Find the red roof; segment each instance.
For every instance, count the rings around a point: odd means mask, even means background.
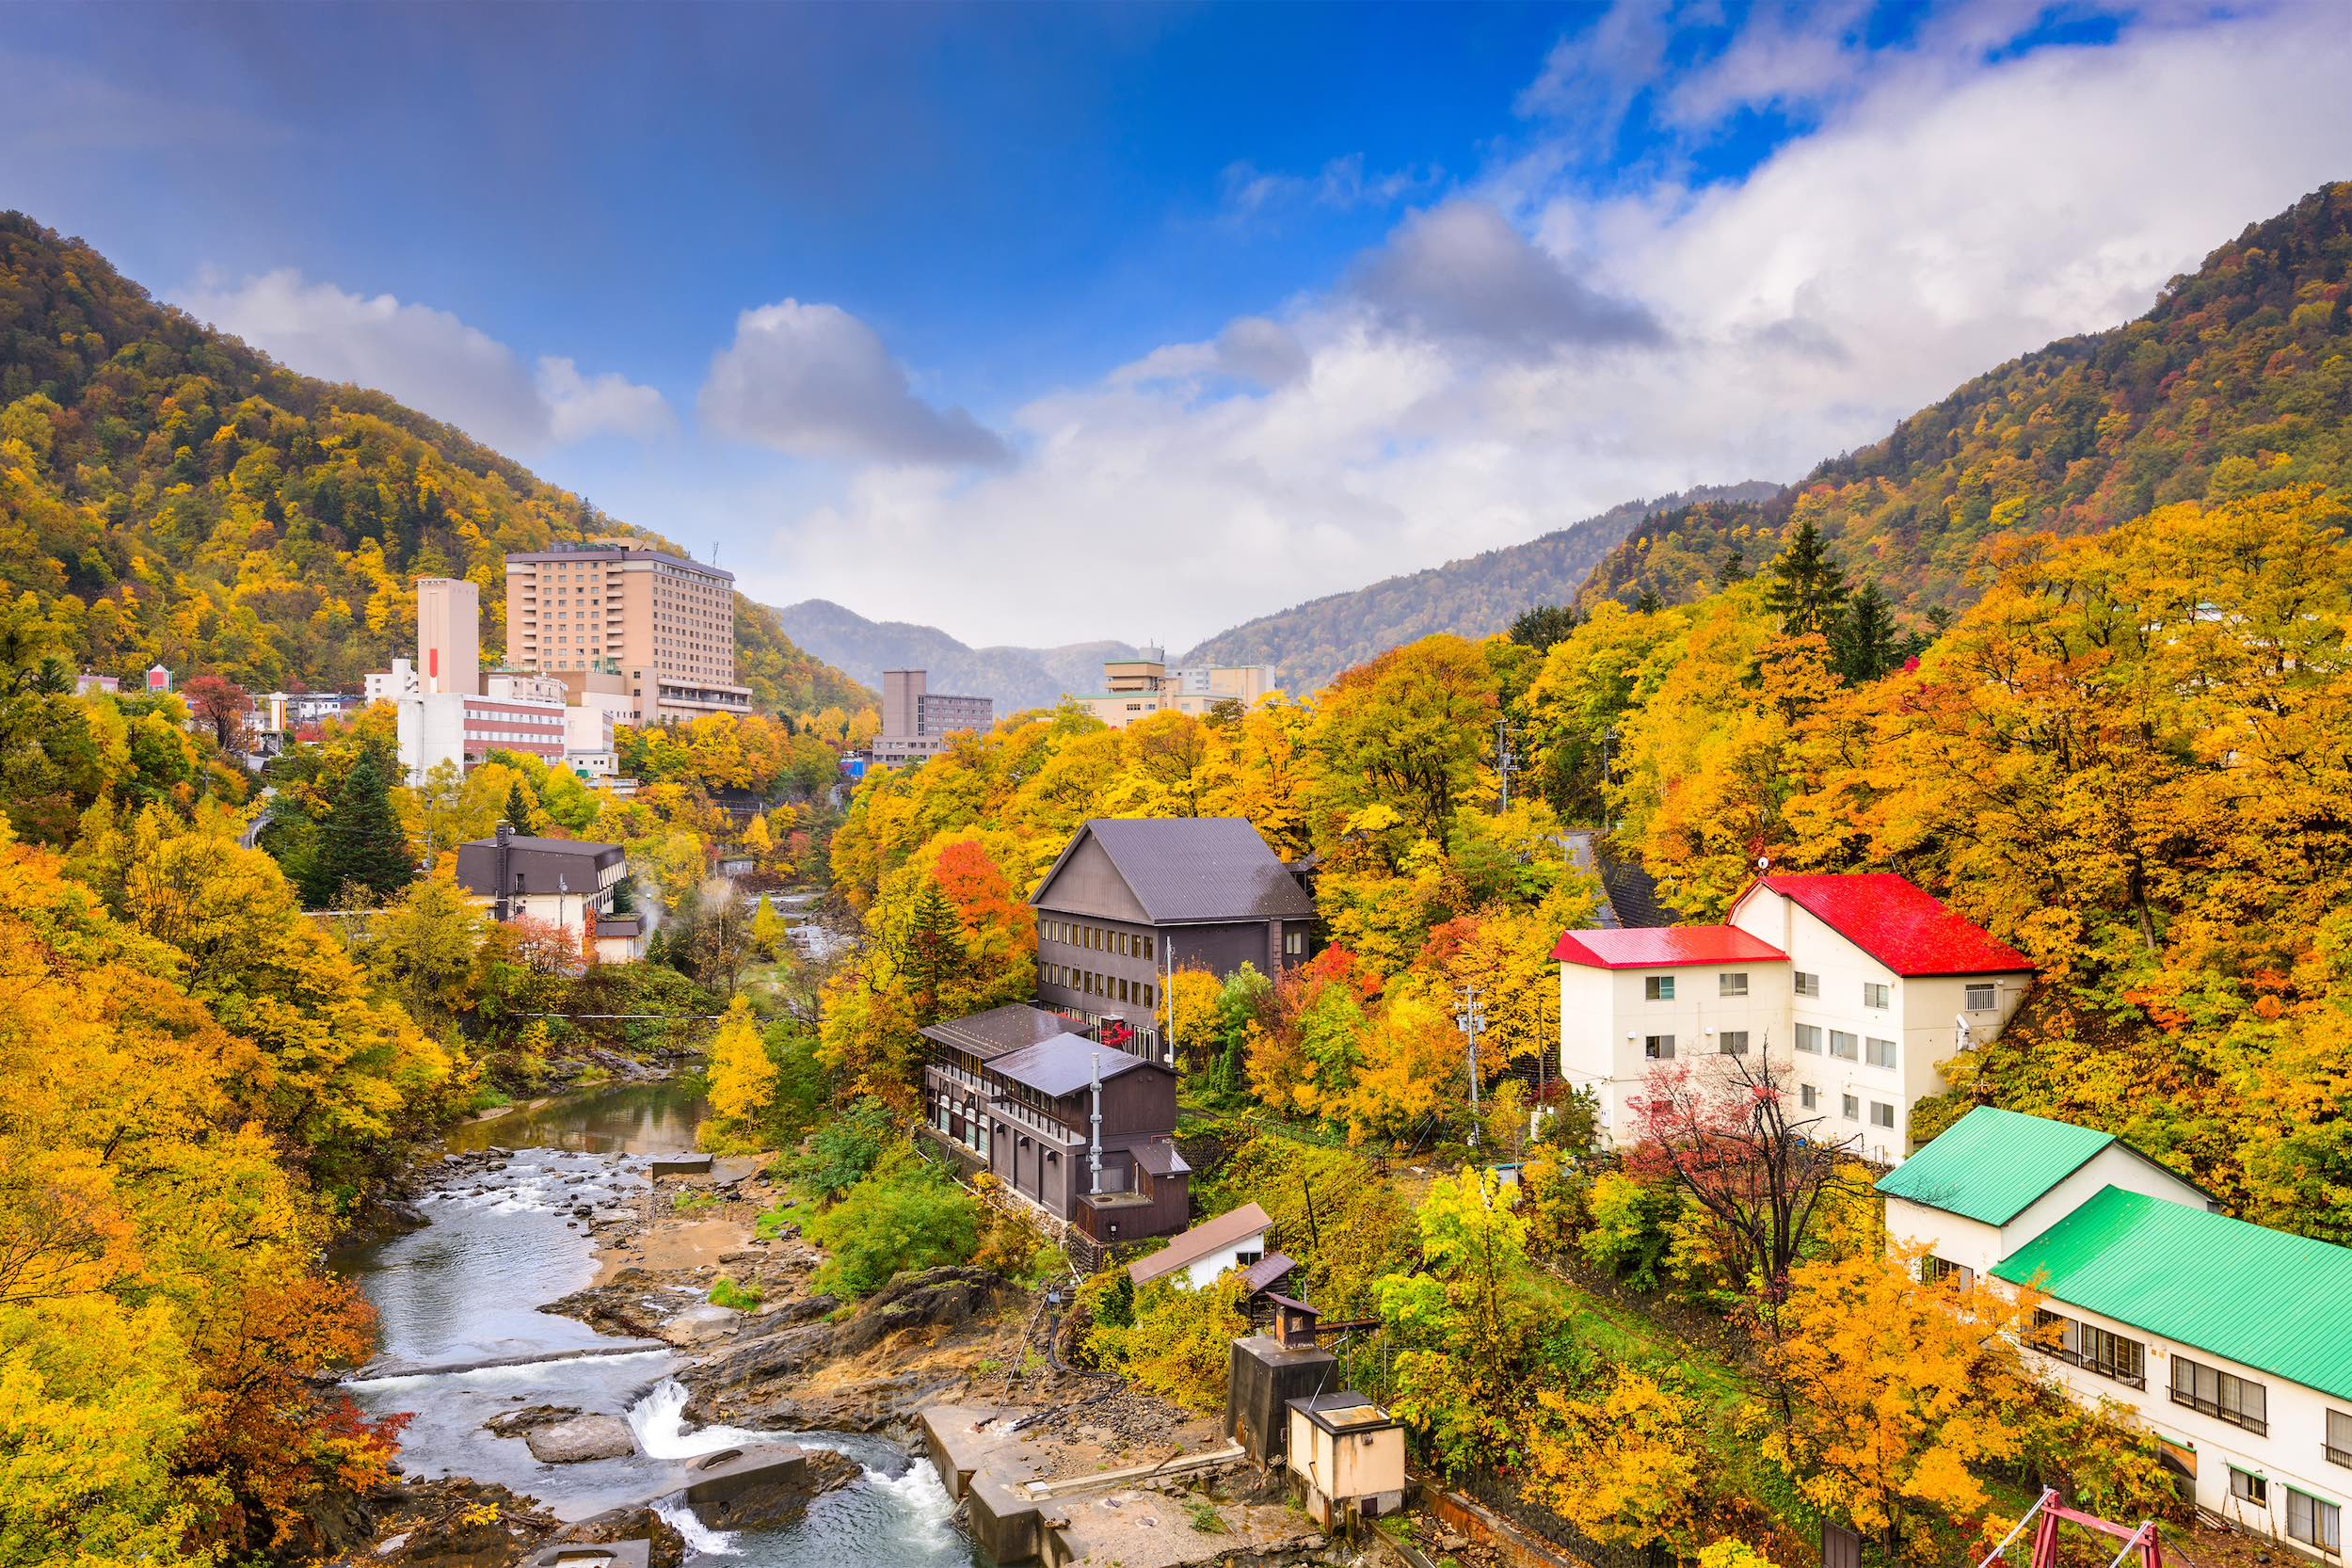
[[[1786,954],[1754,936],[1729,925],[1570,931],[1562,936],[1551,955],[1560,962],[1608,968],[1640,968],[1750,962],[1786,962]]]
[[[1838,874],[1768,875],[1757,885],[1790,899],[1900,976],[2028,971],[2034,968],[2031,961],[1901,875],[1890,872]]]

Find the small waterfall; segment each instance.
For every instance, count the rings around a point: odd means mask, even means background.
[[[690,1394],[676,1378],[665,1378],[638,1400],[626,1415],[642,1452],[650,1458],[675,1460],[688,1459],[733,1448],[798,1441],[790,1435],[719,1425],[686,1431],[683,1411]]]
[[[741,1550],[735,1536],[729,1532],[713,1530],[703,1525],[691,1509],[676,1499],[664,1499],[652,1505],[657,1515],[678,1531],[683,1541],[689,1558],[704,1556],[738,1556]]]

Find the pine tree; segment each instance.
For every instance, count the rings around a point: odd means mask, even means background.
[[[935,878],[925,877],[899,935],[899,964],[912,984],[912,1000],[919,1028],[939,1021],[942,996],[954,976],[965,968],[968,959],[960,914]]]
[[[1808,518],[1790,535],[1784,550],[1770,564],[1770,582],[1766,600],[1767,608],[1781,617],[1784,632],[1791,635],[1830,634],[1834,629],[1848,590],[1843,571],[1830,556],[1816,524]]]
[[[391,897],[415,878],[416,871],[408,840],[393,811],[384,761],[374,748],[359,752],[321,827],[322,841],[305,894],[313,906],[329,906],[351,887],[378,901]]]
[[[1716,573],[1716,582],[1719,586],[1729,586],[1744,580],[1748,576],[1743,550],[1735,544],[1718,568]]]
[[[1512,642],[1542,652],[1567,637],[1577,626],[1578,618],[1573,608],[1556,605],[1539,604],[1531,607],[1515,618],[1509,629],[1509,636]]]
[[[1663,600],[1653,585],[1644,584],[1638,592],[1632,608],[1639,614],[1656,614],[1663,608]]]
[[[1848,602],[1830,632],[1832,664],[1840,675],[1850,683],[1861,684],[1879,679],[1897,667],[1905,654],[1905,639],[1894,616],[1892,606],[1874,582],[1865,582]]]
[[[517,779],[510,784],[505,812],[506,818],[518,834],[526,834],[530,831],[532,817],[529,798],[523,790],[520,780]]]

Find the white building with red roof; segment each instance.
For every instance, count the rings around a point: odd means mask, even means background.
[[[1964,1044],[1993,1038],[2014,1012],[2034,974],[2030,961],[1900,875],[1882,873],[1763,875],[1735,901],[1726,924],[1568,932],[1553,951],[1561,967],[1561,1077],[1595,1095],[1608,1136],[1622,1144],[1634,1138],[1635,1106],[1648,1074],[1659,1064],[1769,1053],[1798,1098],[1790,1118],[1885,1165],[1896,1164],[1911,1151],[1911,1107],[1945,1087],[1941,1066]]]

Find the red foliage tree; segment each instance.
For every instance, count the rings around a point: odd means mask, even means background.
[[[181,691],[193,715],[211,728],[217,744],[223,751],[243,750],[250,697],[244,687],[218,675],[207,673],[195,676]]]

